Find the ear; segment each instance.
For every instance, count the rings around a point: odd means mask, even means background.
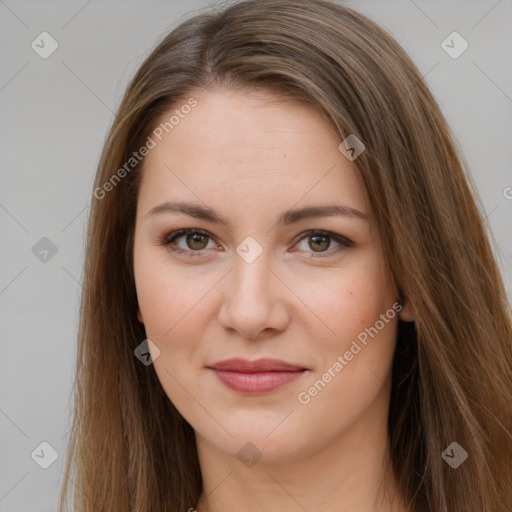
[[[400,302],[402,308],[399,313],[399,317],[401,321],[408,322],[414,322],[415,318],[411,303],[406,299],[404,297]]]
[[[137,315],[137,317],[140,323],[144,324],[142,313],[141,314],[140,308],[138,308]]]

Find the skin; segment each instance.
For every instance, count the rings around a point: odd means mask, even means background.
[[[369,216],[370,210],[355,167],[337,148],[341,140],[322,116],[310,107],[289,101],[283,103],[267,93],[222,91],[194,93],[198,105],[146,155],[138,200],[134,246],[134,268],[140,320],[148,337],[161,351],[152,364],[167,395],[195,431],[204,488],[198,504],[189,504],[200,512],[242,510],[250,512],[274,510],[322,512],[405,511],[393,473],[386,463],[391,370],[396,339],[397,313],[307,405],[299,402],[298,395],[312,386],[350,348],[352,341],[397,302],[397,295],[369,220],[345,215],[311,218],[283,226],[276,224],[280,214],[288,209],[332,203],[345,205]],[[276,358],[308,368],[298,379],[274,391],[258,396],[241,394],[226,387],[206,365],[233,357],[255,360],[264,357]],[[176,212],[147,215],[152,208],[166,201],[180,200],[205,205],[221,215],[230,226]],[[208,231],[210,238],[180,236],[173,244],[197,255],[176,254],[158,242],[172,232],[186,227]],[[247,236],[253,237],[264,251],[249,264],[235,250]],[[333,238],[302,234],[308,230],[326,230],[349,239],[354,244],[348,248]],[[249,453],[262,455],[250,468],[237,457],[237,451],[250,442]],[[407,305],[401,312],[402,319],[410,319]],[[169,119],[168,113],[155,124]]]

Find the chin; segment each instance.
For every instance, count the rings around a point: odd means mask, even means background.
[[[255,460],[263,464],[275,464],[295,460],[302,452],[307,451],[308,439],[304,437],[304,433],[300,434],[285,426],[286,420],[281,424],[277,421],[262,418],[252,421],[246,416],[245,421],[234,421],[231,425],[224,423],[232,437],[223,431],[223,435],[216,433],[208,432],[206,436],[201,434],[209,444],[215,446],[218,450],[238,459],[249,468],[251,463],[244,462],[248,459],[254,464]],[[280,421],[286,417],[286,413],[281,415]]]

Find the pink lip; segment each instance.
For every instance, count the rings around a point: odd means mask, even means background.
[[[236,358],[215,363],[207,368],[212,369],[221,382],[228,387],[236,391],[255,394],[262,393],[271,392],[296,379],[302,375],[306,369],[302,367],[279,360],[266,358],[253,361]]]

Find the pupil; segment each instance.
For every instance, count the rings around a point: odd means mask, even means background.
[[[317,242],[316,240],[320,239],[321,241],[322,239],[325,241],[327,240],[327,237],[323,236],[314,236],[310,238],[315,242],[313,243],[322,245],[322,243],[321,242]],[[325,243],[323,248],[325,249],[328,247],[329,243],[327,243],[327,247],[325,247]],[[315,250],[314,247],[311,246],[311,243],[310,246],[313,250]],[[317,251],[315,252],[319,252],[321,251]]]
[[[206,237],[204,235],[198,234],[197,233],[195,234],[189,235],[188,239],[190,240],[191,238],[192,242],[192,247],[196,249],[198,249],[205,248],[201,246],[201,239]],[[200,245],[200,247],[194,247],[194,243],[195,245],[196,243]],[[204,246],[204,242],[203,240],[203,244]]]

